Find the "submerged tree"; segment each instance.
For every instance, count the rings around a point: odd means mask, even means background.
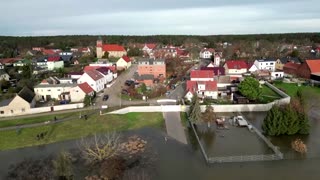
[[[73,179],[73,175],[72,166],[71,155],[67,152],[63,151],[58,155],[57,159],[53,161],[53,165],[54,167],[56,176],[60,179],[58,180],[69,180]]]
[[[195,93],[194,93],[190,107],[189,113],[189,117],[192,122],[196,122],[200,120],[201,118],[201,110],[197,94]]]
[[[206,108],[205,112],[202,114],[202,120],[207,123],[208,127],[209,128],[210,128],[211,122],[215,120],[216,116],[215,112],[214,114],[214,110],[213,107],[211,105],[207,105]]]
[[[95,134],[92,141],[92,139],[82,139],[80,143],[80,149],[82,152],[84,156],[88,161],[93,163],[96,162],[101,162],[101,161],[109,159],[115,156],[120,150],[120,137],[117,133],[113,132],[114,133],[109,133],[104,135],[98,136]]]
[[[286,135],[303,134],[308,134],[309,132],[310,127],[308,119],[306,114],[305,114],[303,110],[302,112],[295,108],[297,106],[295,106],[291,104],[287,104],[289,105],[281,106],[282,107],[274,105],[267,114],[267,115],[263,122],[262,128],[264,132],[265,133],[272,136]]]

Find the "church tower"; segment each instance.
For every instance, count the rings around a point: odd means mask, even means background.
[[[103,46],[103,42],[101,38],[100,36],[96,43],[96,52],[97,58],[102,58],[102,57],[104,53],[102,48]]]

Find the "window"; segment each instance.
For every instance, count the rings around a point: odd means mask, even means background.
[[[57,91],[60,91],[60,89],[57,89]]]
[[[268,65],[268,63],[265,64]]]
[[[52,90],[50,89],[46,90],[49,92]]]
[[[273,63],[270,63],[270,65],[273,65]]]
[[[22,107],[21,112],[25,112],[25,108],[23,108]]]
[[[0,111],[0,114],[4,114],[4,111]]]
[[[12,115],[14,112],[12,109],[11,111]]]

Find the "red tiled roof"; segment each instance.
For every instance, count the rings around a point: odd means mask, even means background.
[[[247,63],[243,60],[228,60],[227,62],[226,60],[226,64],[228,68],[229,69],[248,69],[248,67]]]
[[[104,44],[103,47],[103,51],[125,51],[124,47],[116,44]]]
[[[45,79],[44,78],[41,82],[41,84],[48,84],[48,81]]]
[[[68,73],[68,75],[82,75],[84,73],[82,72],[72,72]]]
[[[89,75],[94,81],[96,81],[105,77],[98,71],[96,70],[92,70],[90,71],[86,71],[85,73]]]
[[[203,91],[216,91],[217,89],[217,82],[215,81],[187,81],[187,91],[191,91],[189,92],[194,93],[196,91],[198,91],[198,85],[200,84],[204,84],[205,86],[205,90]]]
[[[310,69],[311,73],[319,73],[320,71],[320,59],[315,59],[317,60],[306,60],[306,62],[308,66]]]
[[[122,59],[124,59],[127,63],[131,61],[131,59],[127,56],[123,56]]]
[[[61,59],[60,56],[50,56],[52,57],[48,57],[48,60],[49,62],[52,61],[50,62],[55,61],[59,61]]]
[[[191,70],[190,77],[193,78],[213,78],[214,76],[214,72],[210,70],[193,70],[192,72]]]
[[[215,76],[224,75],[225,75],[225,68],[223,67],[201,67],[200,70],[208,70],[213,71]]]
[[[158,44],[154,44],[150,43],[151,44],[145,44],[145,46],[146,46],[150,49],[154,49],[157,45]]]
[[[201,52],[208,51],[212,53],[216,51],[212,48],[206,49],[208,48],[205,48],[201,50]]]
[[[283,67],[284,68],[292,69],[297,70],[300,66],[302,64],[298,64],[291,62],[286,63]]]
[[[0,59],[0,63],[3,64],[9,63],[13,63],[19,60],[21,60],[21,58],[6,58],[4,59]]]
[[[187,91],[191,91],[189,92],[193,93],[196,91],[197,91],[197,82],[196,81],[192,81],[188,80],[187,83],[187,89],[186,87]]]
[[[85,66],[83,70],[85,72],[95,70],[99,68],[101,66]]]
[[[81,90],[87,94],[88,94],[94,91],[95,90],[91,87],[89,85],[86,81],[85,83],[79,84],[78,85]]]
[[[52,55],[57,54],[61,51],[56,51],[53,49],[43,49],[43,51],[42,52],[46,55]]]

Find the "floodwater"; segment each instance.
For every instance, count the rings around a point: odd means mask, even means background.
[[[199,148],[195,142],[194,137],[190,134],[190,141],[189,145],[182,144],[170,138],[165,142],[165,133],[161,130],[146,128],[130,132],[130,133],[139,135],[146,139],[152,146],[157,157],[154,163],[155,170],[153,179],[160,180],[182,179],[186,180],[237,179],[268,179],[266,180],[288,179],[292,180],[299,179],[311,179],[320,180],[320,174],[319,167],[320,165],[320,126],[317,119],[313,118],[311,121],[312,127],[310,136],[300,137],[307,142],[309,152],[318,152],[319,156],[306,156],[303,160],[294,158],[289,160],[257,162],[233,163],[216,164],[208,166],[205,162]],[[43,146],[26,148],[14,150],[4,151],[0,151],[0,179],[4,179],[10,165],[20,162],[26,158],[43,158],[61,151],[77,148],[77,140],[61,142]],[[273,143],[280,147],[280,150],[285,150],[289,152],[291,139],[292,137],[271,138]],[[265,113],[244,113],[245,117],[257,127],[261,124],[261,120],[265,115]],[[74,170],[77,175],[75,179],[83,179],[86,170],[79,168]],[[228,150],[222,147],[229,152],[237,152],[236,148],[231,149],[231,146]]]

